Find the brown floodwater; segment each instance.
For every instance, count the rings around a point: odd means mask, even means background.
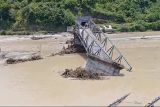
[[[0,65],[0,105],[16,105],[36,105],[45,106],[49,105],[60,106],[105,106],[111,103],[117,99],[128,93],[132,93],[125,101],[120,104],[121,106],[128,105],[143,106],[152,101],[155,97],[160,96],[160,82],[159,84],[160,76],[160,40],[153,40],[147,39],[143,40],[117,41],[119,40],[113,41],[128,60],[133,67],[133,71],[130,72],[123,70],[120,72],[124,74],[124,76],[109,76],[102,80],[85,80],[69,79],[61,77],[60,75],[65,68],[70,68],[74,69],[80,66],[84,66],[86,57],[85,54],[74,54],[59,56],[48,57],[51,53],[56,52],[62,48],[64,44],[66,39],[62,38],[58,38],[56,39],[47,39],[35,41],[31,40],[16,41],[1,43],[0,41],[0,46],[3,50],[10,51],[21,50],[36,51],[39,49],[38,46],[41,45],[41,49],[44,59],[40,60],[10,65]],[[156,106],[160,105],[160,102],[155,104]]]

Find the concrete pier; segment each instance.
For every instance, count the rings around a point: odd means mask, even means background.
[[[88,55],[88,56],[85,67],[86,70],[89,71],[94,72],[92,73],[97,73],[104,76],[111,75],[118,75],[120,74],[120,70],[124,68],[124,66],[116,63],[107,61],[101,60],[95,56]]]

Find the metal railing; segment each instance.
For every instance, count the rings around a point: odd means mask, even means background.
[[[126,66],[125,66],[129,72],[130,70],[131,72],[132,68],[131,65],[129,63],[126,59],[121,53],[119,50],[113,43],[109,38],[108,36],[107,38],[107,34],[106,36],[101,29],[97,27],[95,23],[91,20],[90,19],[89,27],[92,31],[94,36],[94,31],[95,29],[98,30],[99,36],[97,39],[102,43],[105,42],[106,43],[110,43],[112,47],[114,47],[112,51],[116,50],[115,51],[120,55],[115,59],[112,59],[117,62],[117,61],[120,62],[122,61],[120,60],[124,60],[124,63],[126,63]],[[96,35],[95,37],[97,37]],[[107,41],[109,42],[106,42]]]
[[[152,102],[147,104],[145,107],[154,107],[154,104],[160,100],[160,96],[156,98],[155,98]]]

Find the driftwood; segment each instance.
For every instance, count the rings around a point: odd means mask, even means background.
[[[63,72],[61,76],[65,77],[66,78],[70,78],[68,77],[74,78],[83,79],[84,80],[89,79],[93,79],[98,80],[103,78],[101,77],[100,76],[100,75],[96,73],[93,73],[89,71],[87,71],[83,68],[79,67],[78,68],[74,70],[72,69],[65,69],[64,74]]]

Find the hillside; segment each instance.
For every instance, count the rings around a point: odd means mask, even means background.
[[[94,19],[96,23],[101,24],[110,24],[116,29],[119,31],[137,31],[156,30],[160,30],[160,0],[0,0],[0,30],[2,33],[6,33],[3,31],[58,31],[62,31],[64,30],[66,26],[74,25],[74,21],[77,16],[86,15],[91,15]]]

